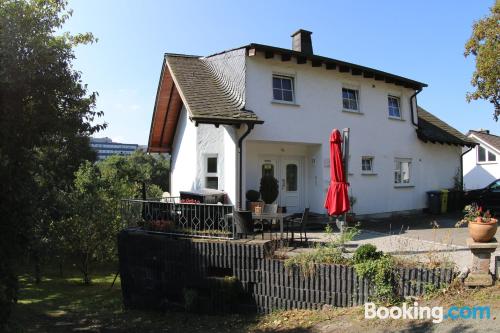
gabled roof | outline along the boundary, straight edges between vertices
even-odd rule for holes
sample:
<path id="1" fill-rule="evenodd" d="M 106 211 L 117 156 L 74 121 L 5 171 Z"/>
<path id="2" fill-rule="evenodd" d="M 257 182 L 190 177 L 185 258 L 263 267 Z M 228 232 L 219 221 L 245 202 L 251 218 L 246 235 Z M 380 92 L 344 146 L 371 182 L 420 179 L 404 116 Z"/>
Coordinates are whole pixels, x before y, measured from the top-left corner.
<path id="1" fill-rule="evenodd" d="M 184 103 L 193 121 L 207 123 L 207 122 L 235 124 L 245 122 L 253 122 L 262 123 L 255 113 L 244 108 L 244 102 L 234 97 L 230 90 L 230 85 L 226 84 L 222 75 L 218 75 L 207 63 L 203 58 L 192 56 L 172 54 L 166 54 L 165 57 L 167 65 L 172 75 L 177 88 L 178 88 Z"/>
<path id="2" fill-rule="evenodd" d="M 480 131 L 470 130 L 467 134 L 468 138 L 472 140 L 477 141 L 473 138 L 476 137 L 484 142 L 500 153 L 500 136 L 495 135 L 487 133 Z M 474 137 L 470 137 L 473 135 Z"/>
<path id="3" fill-rule="evenodd" d="M 468 138 L 463 134 L 440 119 L 420 107 L 417 110 L 418 120 L 417 137 L 424 142 L 447 144 L 471 147 L 475 146 L 477 144 Z"/>
<path id="4" fill-rule="evenodd" d="M 165 54 L 162 70 L 160 77 L 150 131 L 148 146 L 148 152 L 170 153 L 171 150 L 181 110 L 184 104 L 190 118 L 195 124 L 202 123 L 216 124 L 216 126 L 222 124 L 263 123 L 254 112 L 244 109 L 244 101 L 231 91 L 231 84 L 226 81 L 226 77 L 218 73 L 205 58 L 191 55 Z"/>

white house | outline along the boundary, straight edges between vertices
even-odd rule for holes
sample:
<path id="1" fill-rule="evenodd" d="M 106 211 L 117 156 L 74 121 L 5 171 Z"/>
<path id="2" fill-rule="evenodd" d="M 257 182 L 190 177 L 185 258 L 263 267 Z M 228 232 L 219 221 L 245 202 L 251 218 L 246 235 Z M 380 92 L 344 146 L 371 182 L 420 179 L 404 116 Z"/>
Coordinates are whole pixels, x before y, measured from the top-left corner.
<path id="1" fill-rule="evenodd" d="M 152 122 L 148 147 L 149 152 L 171 152 L 171 193 L 175 195 L 182 190 L 193 190 L 209 187 L 226 191 L 231 202 L 244 207 L 246 190 L 258 189 L 261 176 L 268 172 L 278 179 L 280 188 L 278 203 L 291 212 L 301 211 L 305 206 L 318 213 L 324 213 L 323 204 L 329 181 L 329 136 L 333 128 L 350 128 L 350 154 L 349 171 L 350 193 L 358 199 L 353 211 L 359 214 L 377 214 L 417 210 L 426 207 L 426 191 L 453 187 L 453 178 L 460 166 L 462 147 L 472 145 L 464 135 L 417 106 L 416 96 L 426 85 L 422 83 L 378 70 L 313 54 L 310 31 L 300 30 L 292 35 L 292 50 L 254 43 L 205 57 L 174 54 L 165 55 Z"/>
<path id="2" fill-rule="evenodd" d="M 463 177 L 465 189 L 475 189 L 482 188 L 493 182 L 495 180 L 500 178 L 500 137 L 492 134 L 487 130 L 482 130 L 476 131 L 472 130 L 467 133 L 467 137 L 477 143 L 478 145 L 472 149 L 464 150 L 463 163 Z"/>

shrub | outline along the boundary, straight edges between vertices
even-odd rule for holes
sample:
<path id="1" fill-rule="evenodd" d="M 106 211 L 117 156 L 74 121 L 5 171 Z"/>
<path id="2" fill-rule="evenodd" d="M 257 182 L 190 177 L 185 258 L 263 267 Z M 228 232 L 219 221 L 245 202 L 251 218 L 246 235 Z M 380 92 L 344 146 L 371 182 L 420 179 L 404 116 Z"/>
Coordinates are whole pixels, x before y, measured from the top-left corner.
<path id="1" fill-rule="evenodd" d="M 260 193 L 258 191 L 254 190 L 248 190 L 246 193 L 246 199 L 251 202 L 255 202 L 259 200 L 260 197 Z"/>
<path id="2" fill-rule="evenodd" d="M 263 201 L 267 204 L 271 204 L 277 199 L 279 192 L 279 188 L 277 179 L 271 176 L 265 176 L 261 178 L 260 185 L 260 193 Z"/>
<path id="3" fill-rule="evenodd" d="M 361 263 L 370 260 L 376 260 L 380 258 L 383 254 L 382 251 L 377 251 L 377 247 L 372 244 L 365 244 L 357 248 L 354 254 L 352 259 L 355 264 Z"/>
<path id="4" fill-rule="evenodd" d="M 367 278 L 375 284 L 375 291 L 374 300 L 383 303 L 393 303 L 395 300 L 394 285 L 392 270 L 393 272 L 394 264 L 393 258 L 389 255 L 383 254 L 377 259 L 373 260 L 369 260 L 355 264 L 355 268 L 356 272 L 359 276 Z"/>

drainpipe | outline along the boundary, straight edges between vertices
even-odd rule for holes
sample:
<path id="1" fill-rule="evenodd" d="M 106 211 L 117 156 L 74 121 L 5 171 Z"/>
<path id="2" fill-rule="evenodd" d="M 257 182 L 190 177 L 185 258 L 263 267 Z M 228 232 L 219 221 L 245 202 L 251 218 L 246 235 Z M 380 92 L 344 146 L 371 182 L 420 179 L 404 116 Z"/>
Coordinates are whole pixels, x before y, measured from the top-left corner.
<path id="1" fill-rule="evenodd" d="M 461 154 L 460 159 L 460 175 L 462 190 L 461 188 L 462 192 L 464 190 L 464 186 L 463 169 L 463 156 L 469 152 L 475 147 L 473 146 L 466 151 Z"/>
<path id="2" fill-rule="evenodd" d="M 242 162 L 243 152 L 242 148 L 243 140 L 249 135 L 255 125 L 252 123 L 246 123 L 247 127 L 247 129 L 244 134 L 240 137 L 238 141 L 239 163 L 239 187 L 238 200 L 237 207 L 242 210 L 242 190 L 243 192 L 242 183 Z"/>
<path id="3" fill-rule="evenodd" d="M 410 104 L 411 116 L 411 120 L 412 124 L 416 127 L 418 127 L 418 124 L 415 122 L 414 111 L 412 100 L 415 99 L 415 104 L 417 107 L 417 100 L 416 98 L 418 94 L 422 91 L 422 88 L 419 88 L 410 98 Z"/>

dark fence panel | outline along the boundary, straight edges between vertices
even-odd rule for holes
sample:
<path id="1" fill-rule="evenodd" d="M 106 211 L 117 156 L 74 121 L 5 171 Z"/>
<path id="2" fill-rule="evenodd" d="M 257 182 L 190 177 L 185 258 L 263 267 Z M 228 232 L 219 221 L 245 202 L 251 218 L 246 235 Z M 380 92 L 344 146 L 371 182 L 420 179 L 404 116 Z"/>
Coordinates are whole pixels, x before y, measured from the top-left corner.
<path id="1" fill-rule="evenodd" d="M 121 201 L 120 215 L 123 222 L 123 228 L 130 228 L 138 227 L 149 231 L 165 233 L 176 235 L 187 235 L 195 237 L 208 238 L 215 238 L 234 239 L 234 229 L 231 219 L 227 218 L 233 211 L 234 207 L 232 205 L 220 204 L 194 203 L 181 203 L 178 198 L 170 197 L 162 199 L 164 201 L 150 200 L 126 199 Z"/>
<path id="2" fill-rule="evenodd" d="M 263 313 L 267 313 L 276 309 L 318 309 L 327 304 L 340 307 L 360 305 L 368 301 L 374 292 L 373 285 L 366 279 L 358 276 L 352 266 L 321 264 L 315 266 L 314 272 L 306 278 L 298 268 L 286 268 L 283 261 L 270 258 L 274 247 L 270 241 L 262 242 L 257 241 L 253 242 L 193 239 L 177 239 L 164 234 L 149 234 L 145 232 L 126 230 L 120 233 L 118 239 L 123 298 L 126 306 L 142 308 L 162 308 L 170 306 L 185 308 L 190 306 L 188 296 L 197 293 L 198 302 L 197 311 L 210 312 L 257 311 Z M 397 293 L 401 296 L 414 296 L 424 294 L 426 285 L 440 286 L 451 283 L 454 276 L 453 269 L 418 269 L 400 268 L 393 273 L 397 282 Z M 228 276 L 235 277 L 236 284 L 227 285 Z"/>

